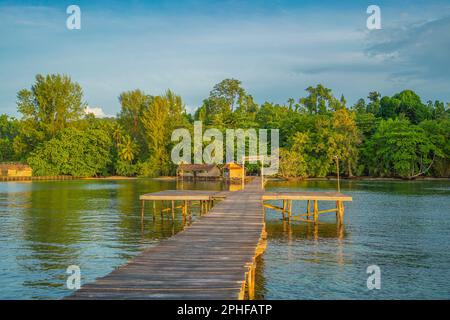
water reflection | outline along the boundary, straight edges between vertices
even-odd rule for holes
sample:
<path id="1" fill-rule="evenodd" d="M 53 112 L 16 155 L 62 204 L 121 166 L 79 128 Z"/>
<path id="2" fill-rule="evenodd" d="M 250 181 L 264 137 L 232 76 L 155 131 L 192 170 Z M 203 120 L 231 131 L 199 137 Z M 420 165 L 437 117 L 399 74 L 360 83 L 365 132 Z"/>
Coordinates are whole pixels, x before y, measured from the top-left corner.
<path id="1" fill-rule="evenodd" d="M 345 225 L 334 223 L 319 223 L 315 224 L 313 223 L 289 222 L 285 220 L 269 220 L 265 222 L 269 240 L 285 240 L 288 244 L 292 244 L 296 240 L 306 239 L 307 240 L 323 238 L 336 239 L 341 240 L 348 235 L 345 229 Z"/>
<path id="2" fill-rule="evenodd" d="M 89 282 L 100 276 L 107 274 L 114 268 L 125 263 L 145 247 L 154 245 L 161 239 L 170 237 L 192 223 L 198 216 L 198 207 L 192 208 L 192 217 L 184 220 L 181 214 L 177 214 L 174 222 L 166 216 L 141 221 L 140 212 L 139 194 L 176 188 L 176 181 L 162 181 L 147 179 L 116 181 L 98 180 L 82 181 L 40 181 L 15 183 L 11 182 L 0 183 L 0 283 L 3 289 L 0 293 L 0 299 L 19 299 L 36 298 L 40 299 L 59 298 L 71 293 L 65 288 L 66 276 L 66 268 L 70 265 L 79 265 L 82 272 L 82 283 Z M 187 186 L 194 189 L 221 190 L 221 183 L 206 182 Z"/>
<path id="3" fill-rule="evenodd" d="M 401 182 L 393 181 L 342 181 L 343 192 L 353 196 L 354 201 L 346 206 L 344 225 L 340 228 L 336 225 L 334 216 L 326 217 L 317 225 L 295 222 L 289 224 L 280 220 L 280 213 L 266 211 L 266 227 L 268 235 L 268 249 L 258 259 L 256 285 L 256 296 L 272 299 L 361 299 L 425 298 L 448 299 L 450 295 L 450 222 L 448 209 L 450 205 L 450 183 L 446 181 Z M 65 288 L 67 265 L 80 265 L 82 272 L 82 284 L 109 273 L 115 267 L 123 264 L 147 247 L 182 230 L 198 217 L 198 207 L 193 208 L 192 220 L 184 221 L 179 211 L 173 224 L 169 215 L 157 215 L 154 222 L 148 212 L 143 225 L 141 221 L 139 194 L 177 188 L 177 181 L 141 179 L 118 181 L 64 181 L 4 182 L 0 184 L 0 299 L 22 299 L 33 298 L 46 299 L 59 298 L 72 293 Z M 268 190 L 334 190 L 336 181 L 304 181 L 300 182 L 274 182 L 267 186 Z M 370 293 L 365 285 L 367 278 L 366 269 L 369 264 L 377 264 L 384 270 L 382 290 Z M 221 190 L 227 187 L 221 183 L 184 181 L 183 189 Z M 297 205 L 295 212 L 303 211 L 302 203 Z"/>

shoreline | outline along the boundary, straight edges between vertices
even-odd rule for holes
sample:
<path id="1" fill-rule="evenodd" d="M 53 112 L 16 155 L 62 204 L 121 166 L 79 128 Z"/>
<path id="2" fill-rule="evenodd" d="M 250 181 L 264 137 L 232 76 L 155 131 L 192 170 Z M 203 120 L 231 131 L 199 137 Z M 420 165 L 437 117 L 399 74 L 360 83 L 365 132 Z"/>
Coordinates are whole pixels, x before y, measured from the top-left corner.
<path id="1" fill-rule="evenodd" d="M 412 179 L 403 178 L 387 177 L 380 177 L 362 176 L 356 177 L 356 176 L 351 178 L 345 177 L 340 177 L 340 180 L 349 181 L 412 181 L 446 181 L 446 180 L 450 181 L 450 178 L 442 177 L 419 177 Z M 268 178 L 269 181 L 324 181 L 328 181 L 337 180 L 337 177 L 322 177 L 300 178 Z"/>
<path id="2" fill-rule="evenodd" d="M 63 178 L 59 177 L 41 177 L 37 176 L 35 177 L 11 177 L 3 179 L 0 178 L 0 182 L 8 182 L 52 181 L 82 180 L 100 180 L 109 181 L 132 180 L 141 180 L 172 181 L 177 181 L 177 176 L 145 177 L 135 177 L 117 176 L 95 177 L 74 177 L 68 176 Z M 417 177 L 412 179 L 389 177 L 381 177 L 362 176 L 353 178 L 343 177 L 340 178 L 341 181 L 407 181 L 411 182 L 418 181 L 450 181 L 450 178 L 440 177 Z M 281 182 L 316 181 L 334 181 L 338 179 L 334 175 L 329 177 L 292 178 L 270 177 L 266 181 Z M 214 181 L 223 181 L 222 178 Z"/>

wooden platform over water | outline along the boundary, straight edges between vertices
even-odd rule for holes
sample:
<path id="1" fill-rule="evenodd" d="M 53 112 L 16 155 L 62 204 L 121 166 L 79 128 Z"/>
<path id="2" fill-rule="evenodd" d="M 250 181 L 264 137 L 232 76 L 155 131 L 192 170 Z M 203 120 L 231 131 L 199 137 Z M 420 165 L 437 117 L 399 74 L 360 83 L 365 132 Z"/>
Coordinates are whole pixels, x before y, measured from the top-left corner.
<path id="1" fill-rule="evenodd" d="M 292 212 L 292 200 L 308 200 L 308 222 L 310 202 L 314 204 L 312 222 L 317 222 L 317 218 L 320 213 L 335 211 L 337 219 L 343 221 L 343 201 L 351 201 L 351 197 L 336 193 L 276 192 L 263 192 L 260 178 L 255 178 L 242 190 L 234 192 L 218 191 L 171 190 L 142 195 L 140 199 L 143 204 L 147 201 L 171 202 L 172 206 L 161 210 L 170 210 L 174 219 L 176 201 L 182 201 L 183 215 L 187 213 L 186 208 L 189 201 L 197 201 L 207 204 L 208 213 L 202 216 L 189 227 L 175 235 L 144 251 L 130 262 L 92 283 L 87 284 L 66 299 L 227 299 L 252 299 L 254 295 L 256 258 L 265 251 L 266 239 L 264 212 L 264 206 L 283 212 L 283 218 L 294 219 Z M 336 201 L 336 209 L 318 211 L 318 200 Z M 272 204 L 264 204 L 264 200 L 282 201 L 283 207 Z M 213 200 L 222 200 L 212 207 Z"/>
<path id="2" fill-rule="evenodd" d="M 98 279 L 94 283 L 85 285 L 67 299 L 242 299 L 247 296 L 251 298 L 253 294 L 256 257 L 263 252 L 265 245 L 265 226 L 261 196 L 260 182 L 256 178 L 244 191 L 229 193 L 226 199 L 214 206 L 209 212 L 183 231 L 145 251 L 128 264 L 115 270 L 108 275 Z M 215 196 L 212 192 L 208 196 Z"/>

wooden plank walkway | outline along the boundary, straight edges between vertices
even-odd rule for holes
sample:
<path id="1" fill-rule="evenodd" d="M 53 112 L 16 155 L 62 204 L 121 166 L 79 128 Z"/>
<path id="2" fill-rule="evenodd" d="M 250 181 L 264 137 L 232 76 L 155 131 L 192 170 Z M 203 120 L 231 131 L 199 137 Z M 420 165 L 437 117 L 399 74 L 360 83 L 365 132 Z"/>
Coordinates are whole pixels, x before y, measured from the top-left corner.
<path id="1" fill-rule="evenodd" d="M 144 201 L 153 201 L 154 209 L 156 201 L 171 202 L 171 206 L 165 208 L 162 203 L 161 212 L 171 211 L 175 221 L 175 209 L 181 206 L 184 218 L 187 214 L 188 202 L 199 201 L 202 209 L 209 209 L 208 214 L 202 216 L 189 227 L 170 238 L 162 241 L 157 245 L 146 250 L 127 264 L 90 284 L 86 284 L 67 299 L 241 299 L 254 297 L 254 288 L 256 257 L 264 252 L 266 245 L 264 206 L 281 212 L 284 219 L 312 222 L 317 226 L 319 214 L 335 212 L 338 225 L 342 227 L 344 211 L 343 201 L 352 201 L 352 197 L 336 192 L 265 192 L 262 188 L 261 178 L 257 177 L 245 186 L 244 190 L 234 192 L 226 191 L 170 190 L 141 195 L 142 207 L 142 219 L 144 219 Z M 307 201 L 306 213 L 293 213 L 293 201 Z M 319 210 L 318 201 L 336 201 L 336 208 Z M 282 206 L 263 202 L 268 200 L 282 201 Z M 211 209 L 214 200 L 222 200 Z M 183 205 L 176 207 L 175 201 L 181 201 Z"/>
<path id="2" fill-rule="evenodd" d="M 136 257 L 129 263 L 115 270 L 106 276 L 98 279 L 93 283 L 87 284 L 66 299 L 234 299 L 253 298 L 256 257 L 264 251 L 266 243 L 265 238 L 265 227 L 260 178 L 254 178 L 242 191 L 226 193 L 226 198 L 211 209 L 208 214 L 201 217 L 189 227 L 170 238 L 162 241 L 156 246 L 148 249 Z M 152 195 L 146 195 L 150 201 Z M 178 195 L 174 190 L 172 196 Z"/>
<path id="3" fill-rule="evenodd" d="M 224 199 L 229 193 L 229 191 L 217 191 L 195 190 L 165 190 L 162 191 L 141 195 L 139 199 L 146 201 L 172 200 L 177 201 L 207 201 L 215 199 Z"/>

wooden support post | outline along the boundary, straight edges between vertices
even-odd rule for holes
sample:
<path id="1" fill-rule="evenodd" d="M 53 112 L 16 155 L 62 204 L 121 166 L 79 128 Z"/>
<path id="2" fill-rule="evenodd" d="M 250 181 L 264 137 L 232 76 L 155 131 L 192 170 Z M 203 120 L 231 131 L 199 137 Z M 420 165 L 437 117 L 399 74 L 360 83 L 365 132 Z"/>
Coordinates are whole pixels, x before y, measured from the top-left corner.
<path id="1" fill-rule="evenodd" d="M 144 221 L 144 212 L 145 200 L 142 200 L 141 205 L 141 221 Z"/>
<path id="2" fill-rule="evenodd" d="M 155 221 L 156 217 L 156 202 L 154 199 L 153 204 L 153 221 Z"/>
<path id="3" fill-rule="evenodd" d="M 192 205 L 191 201 L 187 201 L 188 216 L 191 216 L 192 212 Z"/>
<path id="4" fill-rule="evenodd" d="M 310 217 L 310 200 L 307 200 L 307 203 L 306 214 L 308 221 Z"/>
<path id="5" fill-rule="evenodd" d="M 343 240 L 344 236 L 344 228 L 343 224 L 339 224 L 338 222 L 337 227 L 337 237 L 339 240 Z"/>
<path id="6" fill-rule="evenodd" d="M 292 212 L 292 200 L 288 200 L 288 218 L 289 222 L 291 220 Z"/>
<path id="7" fill-rule="evenodd" d="M 173 200 L 171 201 L 172 207 L 171 209 L 172 213 L 172 221 L 176 220 L 175 219 L 175 201 Z"/>
<path id="8" fill-rule="evenodd" d="M 314 239 L 316 242 L 319 238 L 319 225 L 315 223 L 314 226 L 314 232 L 313 230 L 314 235 Z"/>
<path id="9" fill-rule="evenodd" d="M 254 264 L 252 264 L 249 268 L 249 270 L 247 274 L 247 278 L 248 296 L 249 300 L 254 300 L 255 284 L 254 282 L 255 276 L 254 277 L 255 269 Z"/>
<path id="10" fill-rule="evenodd" d="M 339 221 L 339 214 L 340 206 L 339 201 L 336 201 L 336 223 L 340 222 Z"/>
<path id="11" fill-rule="evenodd" d="M 314 217 L 314 223 L 317 223 L 318 221 L 318 200 L 314 200 L 314 213 L 313 211 Z"/>
<path id="12" fill-rule="evenodd" d="M 256 276 L 256 262 L 255 262 L 252 267 L 253 267 L 252 278 L 253 290 L 251 299 L 254 300 L 255 298 L 255 290 L 256 282 L 255 284 Z"/>
<path id="13" fill-rule="evenodd" d="M 160 215 L 161 213 L 161 219 L 165 218 L 164 217 L 164 206 L 165 208 L 164 200 L 162 200 L 161 203 L 161 210 Z"/>
<path id="14" fill-rule="evenodd" d="M 285 213 L 287 205 L 287 201 L 283 199 L 283 206 L 282 215 L 282 219 L 285 220 Z"/>
<path id="15" fill-rule="evenodd" d="M 343 224 L 344 220 L 344 205 L 343 201 L 338 201 L 338 224 Z"/>

